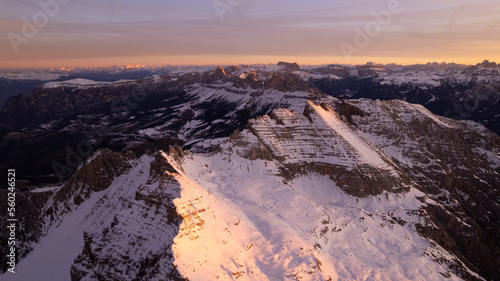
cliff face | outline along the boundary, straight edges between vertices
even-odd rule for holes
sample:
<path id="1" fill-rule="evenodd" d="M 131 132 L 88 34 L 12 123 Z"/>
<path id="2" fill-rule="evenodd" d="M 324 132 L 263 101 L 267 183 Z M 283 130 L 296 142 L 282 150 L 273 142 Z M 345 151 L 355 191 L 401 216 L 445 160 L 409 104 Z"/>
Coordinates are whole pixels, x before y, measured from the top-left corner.
<path id="1" fill-rule="evenodd" d="M 51 227 L 57 227 L 68 213 L 71 213 L 94 194 L 107 189 L 115 179 L 127 171 L 131 168 L 129 161 L 135 159 L 134 153 L 122 154 L 113 152 L 106 149 L 97 152 L 80 167 L 73 176 L 60 186 L 52 186 L 32 191 L 17 193 L 19 202 L 16 214 L 18 215 L 20 233 L 19 234 L 19 244 L 18 253 L 21 258 L 33 249 L 33 245 L 40 242 L 40 239 L 45 236 Z M 2 210 L 2 214 L 6 215 L 6 210 Z M 7 193 L 1 192 L 2 196 Z"/>
<path id="2" fill-rule="evenodd" d="M 172 201 L 181 195 L 179 185 L 166 171 L 173 170 L 164 157 L 157 153 L 136 158 L 133 153 L 118 153 L 107 150 L 102 150 L 97 152 L 78 168 L 77 173 L 61 186 L 48 188 L 44 191 L 22 192 L 19 199 L 22 207 L 18 213 L 20 228 L 24 230 L 18 237 L 18 253 L 27 266 L 19 265 L 26 270 L 19 270 L 15 280 L 26 280 L 34 272 L 40 272 L 46 262 L 46 256 L 51 255 L 53 262 L 66 269 L 55 272 L 51 271 L 39 274 L 40 281 L 52 278 L 59 280 L 150 280 L 156 279 L 183 280 L 173 266 L 172 241 L 177 234 L 181 220 Z"/>
<path id="3" fill-rule="evenodd" d="M 305 174 L 314 173 L 328 176 L 333 180 L 347 193 L 360 197 L 365 197 L 369 195 L 380 195 L 383 191 L 398 192 L 408 190 L 409 180 L 392 160 L 354 131 L 349 124 L 343 121 L 341 116 L 334 111 L 332 107 L 326 104 L 318 105 L 310 102 L 305 105 L 304 113 L 292 112 L 286 109 L 278 109 L 273 111 L 270 116 L 260 117 L 249 122 L 248 131 L 252 133 L 251 139 L 254 144 L 249 147 L 264 146 L 273 158 L 281 162 L 281 174 L 287 180 L 292 180 Z"/>
<path id="4" fill-rule="evenodd" d="M 178 231 L 182 219 L 177 213 L 173 200 L 180 196 L 179 184 L 170 176 L 164 172 L 173 169 L 159 153 L 150 164 L 149 175 L 146 182 L 134 182 L 125 193 L 116 203 L 107 203 L 109 207 L 113 209 L 111 222 L 100 226 L 101 231 L 83 231 L 83 237 L 84 243 L 82 251 L 75 259 L 70 271 L 72 281 L 89 280 L 185 280 L 179 274 L 173 264 L 174 260 L 171 248 Z M 142 174 L 147 173 L 147 163 L 138 173 Z M 117 198 L 108 198 L 112 202 Z"/>
<path id="5" fill-rule="evenodd" d="M 468 121 L 456 121 L 436 116 L 421 106 L 398 101 L 375 102 L 368 100 L 353 100 L 347 102 L 367 113 L 365 116 L 352 116 L 352 122 L 362 136 L 368 139 L 398 163 L 411 179 L 419 184 L 419 189 L 427 194 L 429 203 L 425 208 L 433 223 L 419 225 L 419 231 L 423 234 L 457 255 L 466 264 L 471 264 L 486 276 L 493 279 L 500 273 L 494 265 L 500 262 L 498 255 L 500 251 L 499 236 L 500 226 L 498 205 L 500 201 L 500 138 L 479 124 Z M 478 257 L 477 252 L 490 253 L 486 256 Z"/>

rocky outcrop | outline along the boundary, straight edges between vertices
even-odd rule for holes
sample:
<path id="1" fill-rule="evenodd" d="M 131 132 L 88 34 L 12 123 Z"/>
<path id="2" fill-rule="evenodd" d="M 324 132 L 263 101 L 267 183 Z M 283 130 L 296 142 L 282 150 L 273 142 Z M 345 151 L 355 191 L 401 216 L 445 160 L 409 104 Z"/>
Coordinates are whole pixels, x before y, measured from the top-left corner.
<path id="1" fill-rule="evenodd" d="M 175 172 L 175 170 L 165 159 L 160 153 L 155 153 L 154 160 L 151 164 L 150 169 L 148 182 L 151 183 L 154 181 L 161 179 L 166 176 L 166 172 L 171 172 L 169 173 Z"/>
<path id="2" fill-rule="evenodd" d="M 229 141 L 237 147 L 243 148 L 242 149 L 239 154 L 239 155 L 250 160 L 254 160 L 259 159 L 271 161 L 273 160 L 272 154 L 266 146 L 259 140 L 255 142 L 250 141 L 247 132 L 242 132 L 237 130 L 229 137 Z"/>
<path id="3" fill-rule="evenodd" d="M 345 78 L 347 78 L 351 76 L 351 71 L 349 67 L 336 64 L 332 64 L 324 67 L 319 67 L 314 69 L 315 74 L 316 73 L 325 74 L 325 75 L 332 74 L 338 77 Z"/>
<path id="4" fill-rule="evenodd" d="M 252 149 L 245 154 L 262 159 L 275 159 L 281 163 L 281 174 L 284 179 L 289 181 L 301 175 L 310 174 L 328 175 L 335 182 L 347 193 L 360 197 L 380 194 L 384 191 L 400 192 L 408 189 L 409 179 L 389 158 L 357 135 L 328 104 L 320 106 L 309 102 L 305 107 L 303 115 L 284 109 L 273 110 L 270 116 L 260 117 L 249 122 L 248 129 L 253 135 L 255 141 L 248 143 L 241 140 L 240 134 L 236 133 L 231 137 L 236 143 Z"/>
<path id="5" fill-rule="evenodd" d="M 205 84 L 217 84 L 227 82 L 229 81 L 238 82 L 233 76 L 227 75 L 223 67 L 222 66 L 218 66 L 215 70 L 215 71 L 210 72 L 206 72 L 203 74 L 202 83 Z"/>
<path id="6" fill-rule="evenodd" d="M 245 78 L 245 83 L 254 89 L 260 89 L 263 87 L 263 83 L 257 79 L 256 73 L 253 71 L 251 71 Z"/>
<path id="7" fill-rule="evenodd" d="M 131 152 L 124 154 L 113 152 L 106 149 L 97 152 L 89 158 L 86 162 L 82 164 L 73 176 L 59 188 L 55 187 L 50 188 L 42 192 L 36 190 L 32 191 L 20 191 L 16 193 L 17 199 L 17 204 L 16 213 L 19 224 L 21 230 L 18 234 L 17 238 L 18 246 L 18 255 L 22 258 L 31 251 L 33 246 L 41 240 L 47 233 L 48 229 L 59 224 L 63 220 L 64 215 L 78 207 L 83 202 L 90 197 L 92 193 L 101 191 L 107 189 L 115 178 L 127 172 L 131 167 L 130 161 L 135 159 L 135 155 Z M 0 198 L 7 193 L 5 192 L 0 192 Z M 7 237 L 0 236 L 1 240 Z"/>
<path id="8" fill-rule="evenodd" d="M 130 151 L 124 154 L 114 152 L 108 149 L 103 149 L 96 152 L 94 156 L 90 157 L 68 182 L 72 184 L 90 188 L 91 191 L 96 192 L 106 189 L 110 185 L 114 178 L 119 176 L 131 168 L 129 161 L 135 159 L 136 157 L 134 153 Z"/>
<path id="9" fill-rule="evenodd" d="M 276 89 L 281 91 L 285 91 L 286 83 L 285 79 L 277 74 L 273 74 L 271 78 L 267 81 L 265 83 L 265 88 L 268 89 Z"/>
<path id="10" fill-rule="evenodd" d="M 498 66 L 496 62 L 490 62 L 487 60 L 485 60 L 481 63 L 477 65 L 479 65 L 485 68 L 496 68 Z"/>
<path id="11" fill-rule="evenodd" d="M 296 63 L 297 62 L 291 63 L 281 61 L 276 65 L 283 66 L 290 72 L 298 71 L 300 70 L 300 66 Z"/>
<path id="12" fill-rule="evenodd" d="M 52 195 L 51 191 L 35 193 L 29 192 L 22 192 L 18 190 L 16 193 L 16 207 L 15 212 L 17 221 L 16 225 L 18 230 L 16 234 L 17 250 L 18 261 L 26 256 L 32 249 L 32 245 L 40 241 L 44 234 L 43 228 L 44 222 L 41 218 L 41 214 L 46 209 L 46 205 L 49 201 Z M 3 245 L 8 245 L 9 232 L 7 228 L 9 222 L 5 219 L 0 222 L 0 242 Z M 6 272 L 8 266 L 7 263 L 7 258 L 9 247 L 0 247 L 0 260 L 1 264 L 0 268 L 0 272 Z M 7 197 L 7 190 L 0 190 L 0 199 L 3 202 L 8 202 Z M 3 218 L 8 218 L 7 207 L 0 208 L 0 216 Z"/>
<path id="13" fill-rule="evenodd" d="M 173 264 L 174 259 L 171 247 L 181 223 L 181 218 L 178 214 L 173 200 L 180 196 L 180 190 L 179 185 L 175 179 L 166 173 L 176 171 L 159 153 L 154 153 L 150 168 L 150 172 L 147 183 L 132 187 L 137 189 L 133 198 L 122 198 L 120 203 L 128 207 L 118 210 L 110 224 L 105 226 L 100 232 L 84 233 L 84 246 L 82 252 L 75 260 L 71 268 L 71 281 L 94 280 L 185 280 L 178 272 Z"/>
<path id="14" fill-rule="evenodd" d="M 389 71 L 380 66 L 370 65 L 366 64 L 368 65 L 365 65 L 357 67 L 358 76 L 362 78 L 371 77 L 378 77 L 381 75 L 389 73 Z"/>
<path id="15" fill-rule="evenodd" d="M 221 79 L 227 76 L 227 75 L 223 67 L 222 66 L 218 66 L 215 72 L 214 77 Z"/>
<path id="16" fill-rule="evenodd" d="M 339 113 L 340 115 L 345 117 L 352 125 L 353 121 L 353 116 L 360 116 L 362 117 L 367 115 L 368 114 L 359 108 L 351 104 L 344 101 L 342 101 L 339 109 Z"/>
<path id="17" fill-rule="evenodd" d="M 264 82 L 264 88 L 267 89 L 275 89 L 279 91 L 285 92 L 296 91 L 307 91 L 308 87 L 299 79 L 295 79 L 290 76 L 284 76 L 284 77 L 276 73 L 271 76 L 271 78 Z"/>
<path id="18" fill-rule="evenodd" d="M 172 242 L 177 234 L 181 220 L 173 200 L 180 197 L 179 183 L 166 173 L 176 171 L 159 152 L 152 155 L 144 155 L 139 159 L 132 153 L 119 153 L 104 149 L 97 152 L 81 165 L 75 174 L 59 188 L 50 188 L 43 192 L 17 192 L 17 213 L 20 232 L 17 233 L 17 253 L 22 259 L 52 230 L 76 223 L 67 219 L 67 214 L 72 214 L 72 218 L 79 220 L 67 235 L 77 235 L 83 225 L 87 226 L 82 233 L 84 244 L 81 254 L 76 258 L 70 272 L 72 281 L 95 280 L 185 280 L 177 271 L 173 263 Z M 175 157 L 182 157 L 183 153 L 179 147 L 172 147 Z M 0 240 L 6 242 L 4 237 L 0 235 Z M 77 214 L 86 212 L 82 217 Z M 0 198 L 6 193 L 0 192 Z"/>

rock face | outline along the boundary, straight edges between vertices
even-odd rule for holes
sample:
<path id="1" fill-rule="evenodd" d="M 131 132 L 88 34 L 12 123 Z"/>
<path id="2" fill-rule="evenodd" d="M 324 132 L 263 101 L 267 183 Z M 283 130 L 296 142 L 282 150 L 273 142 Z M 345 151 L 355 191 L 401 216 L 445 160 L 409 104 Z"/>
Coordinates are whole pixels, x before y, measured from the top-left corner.
<path id="1" fill-rule="evenodd" d="M 261 144 L 267 148 L 272 157 L 282 163 L 282 174 L 285 179 L 291 180 L 304 174 L 315 173 L 329 176 L 347 193 L 360 197 L 365 197 L 369 195 L 379 195 L 384 191 L 399 192 L 406 190 L 409 185 L 409 180 L 390 159 L 361 137 L 327 104 L 317 105 L 309 101 L 302 114 L 284 109 L 273 110 L 270 116 L 260 117 L 249 122 L 248 129 L 253 134 L 254 142 L 250 147 L 256 148 L 249 154 L 267 158 L 260 148 Z"/>
<path id="2" fill-rule="evenodd" d="M 44 237 L 51 226 L 56 226 L 60 224 L 65 214 L 72 211 L 89 198 L 94 193 L 105 190 L 109 187 L 115 178 L 128 171 L 131 167 L 129 161 L 135 159 L 134 153 L 121 154 L 105 149 L 97 152 L 80 167 L 73 176 L 69 179 L 60 187 L 51 187 L 46 189 L 46 191 L 24 192 L 17 193 L 19 202 L 17 213 L 19 216 L 19 225 L 22 230 L 19 234 L 20 247 L 18 249 L 19 256 L 23 257 L 32 249 L 32 245 L 39 242 L 40 238 Z"/>
<path id="3" fill-rule="evenodd" d="M 264 88 L 267 89 L 276 89 L 276 90 L 284 92 L 301 91 L 307 90 L 307 87 L 302 81 L 294 79 L 293 78 L 289 76 L 285 76 L 283 77 L 278 74 L 273 74 L 270 79 L 265 82 L 264 84 Z"/>
<path id="4" fill-rule="evenodd" d="M 156 278 L 175 280 L 183 280 L 172 266 L 173 259 L 170 246 L 180 223 L 173 200 L 179 196 L 179 186 L 166 172 L 174 170 L 161 154 L 156 153 L 149 166 L 149 176 L 146 182 L 136 183 L 130 187 L 137 189 L 133 198 L 120 198 L 120 204 L 125 208 L 116 213 L 109 225 L 104 225 L 101 232 L 84 233 L 84 245 L 82 253 L 77 257 L 71 268 L 71 280 L 125 280 L 150 280 Z M 96 165 L 92 162 L 102 163 L 100 167 L 107 167 L 106 162 L 114 162 L 110 169 L 105 169 L 111 174 L 130 172 L 132 158 L 116 153 L 106 151 L 95 156 L 92 161 L 80 169 L 77 175 L 82 171 L 93 170 Z M 152 243 L 163 246 L 151 251 L 148 246 Z M 145 226 L 142 220 L 138 221 L 137 218 L 148 218 L 152 221 Z M 103 190 L 109 187 L 114 177 L 110 182 L 106 181 L 106 186 Z M 163 235 L 159 235 L 158 228 L 163 228 Z M 104 161 L 100 159 L 114 159 L 110 161 Z M 135 250 L 130 251 L 131 244 Z M 129 190 L 127 194 L 134 195 Z M 156 234 L 152 237 L 147 237 L 152 234 Z"/>
<path id="5" fill-rule="evenodd" d="M 114 215 L 110 225 L 104 225 L 101 232 L 83 232 L 84 244 L 82 252 L 76 258 L 71 268 L 71 281 L 95 280 L 184 280 L 173 265 L 174 258 L 171 250 L 171 246 L 181 221 L 172 200 L 180 196 L 179 184 L 164 172 L 173 169 L 160 154 L 156 154 L 155 159 L 151 164 L 150 175 L 147 182 L 131 188 L 136 188 L 135 197 L 122 198 L 120 203 L 123 207 Z M 164 173 L 158 173 L 161 169 Z"/>
<path id="6" fill-rule="evenodd" d="M 277 65 L 286 67 L 287 70 L 291 72 L 297 71 L 300 70 L 300 67 L 296 62 L 292 63 L 285 62 L 280 61 Z"/>
<path id="7" fill-rule="evenodd" d="M 16 192 L 16 219 L 18 220 L 19 230 L 16 237 L 18 242 L 17 249 L 18 260 L 24 258 L 28 252 L 32 251 L 32 245 L 38 243 L 44 235 L 43 226 L 43 220 L 40 220 L 40 214 L 44 212 L 52 195 L 50 191 L 45 192 L 34 193 L 22 192 Z M 9 236 L 6 236 L 9 232 L 7 228 L 8 224 L 7 220 L 3 220 L 0 224 L 1 233 L 0 234 L 0 242 L 4 245 L 8 245 L 8 240 Z M 0 260 L 1 264 L 0 268 L 0 272 L 6 272 L 7 268 L 7 263 L 8 247 L 0 247 Z M 0 190 L 0 199 L 7 203 L 7 194 L 6 190 Z M 3 219 L 8 217 L 7 208 L 1 208 L 0 215 Z"/>
<path id="8" fill-rule="evenodd" d="M 495 279 L 500 273 L 495 265 L 499 263 L 500 246 L 497 234 L 500 230 L 498 207 L 500 196 L 500 138 L 495 134 L 490 132 L 481 125 L 467 121 L 459 122 L 435 116 L 420 105 L 412 105 L 399 101 L 375 102 L 366 99 L 346 102 L 366 112 L 365 116 L 358 115 L 351 117 L 360 134 L 371 141 L 398 162 L 400 166 L 409 174 L 411 179 L 419 184 L 419 189 L 426 193 L 431 201 L 425 208 L 433 223 L 420 226 L 420 231 L 425 235 L 456 255 L 466 264 L 470 264 L 489 279 Z M 479 257 L 478 252 L 487 254 Z M 401 121 L 409 127 L 401 126 Z"/>
<path id="9" fill-rule="evenodd" d="M 91 158 L 76 172 L 74 177 L 68 182 L 71 184 L 84 186 L 90 188 L 91 191 L 96 192 L 106 189 L 112 183 L 113 179 L 121 175 L 131 167 L 128 161 L 137 158 L 131 151 L 125 155 L 113 152 L 108 149 L 104 149 L 96 152 L 95 156 Z"/>
<path id="10" fill-rule="evenodd" d="M 137 159 L 133 153 L 122 154 L 102 149 L 91 156 L 63 186 L 51 188 L 44 192 L 19 192 L 19 223 L 23 231 L 18 234 L 18 254 L 22 258 L 34 250 L 37 256 L 37 242 L 48 235 L 44 242 L 50 248 L 46 255 L 54 255 L 57 259 L 59 266 L 71 265 L 70 271 L 64 270 L 57 274 L 47 272 L 39 276 L 42 281 L 52 277 L 58 280 L 142 280 L 185 280 L 178 273 L 173 265 L 172 242 L 177 233 L 181 221 L 173 201 L 180 196 L 179 184 L 165 172 L 174 170 L 161 154 L 145 155 Z M 15 280 L 26 280 L 32 269 L 16 274 Z M 51 240 L 60 245 L 53 248 L 49 245 Z M 42 259 L 34 263 L 43 263 Z"/>
<path id="11" fill-rule="evenodd" d="M 227 76 L 227 74 L 225 72 L 223 67 L 219 66 L 218 66 L 214 75 L 215 75 L 215 77 L 219 78 L 223 78 Z"/>

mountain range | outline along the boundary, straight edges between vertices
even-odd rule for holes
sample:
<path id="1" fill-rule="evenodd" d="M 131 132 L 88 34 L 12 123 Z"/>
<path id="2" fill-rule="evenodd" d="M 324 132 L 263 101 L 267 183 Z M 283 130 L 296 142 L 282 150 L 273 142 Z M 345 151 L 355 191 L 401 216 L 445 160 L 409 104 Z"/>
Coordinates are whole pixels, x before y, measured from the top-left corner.
<path id="1" fill-rule="evenodd" d="M 498 65 L 486 61 L 475 66 L 436 64 L 406 66 L 369 64 L 361 66 L 334 65 L 306 66 L 281 62 L 277 65 L 215 67 L 211 69 L 156 75 L 147 78 L 115 81 L 95 81 L 84 77 L 43 83 L 29 95 L 10 96 L 0 112 L 0 147 L 2 171 L 15 168 L 18 175 L 17 214 L 19 225 L 17 274 L 5 273 L 7 249 L 2 248 L 0 259 L 4 272 L 0 280 L 29 280 L 30 276 L 38 276 L 38 280 L 453 280 L 500 280 L 500 158 Z M 0 242 L 3 246 L 8 237 L 2 232 Z M 7 200 L 3 189 L 0 198 Z"/>

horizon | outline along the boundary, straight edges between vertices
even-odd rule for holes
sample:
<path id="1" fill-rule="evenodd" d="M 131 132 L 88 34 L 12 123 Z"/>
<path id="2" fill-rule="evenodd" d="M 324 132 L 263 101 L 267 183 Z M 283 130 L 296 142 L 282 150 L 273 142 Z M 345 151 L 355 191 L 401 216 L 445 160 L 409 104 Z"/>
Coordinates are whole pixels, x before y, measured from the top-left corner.
<path id="1" fill-rule="evenodd" d="M 300 66 L 322 66 L 333 65 L 356 66 L 372 64 L 375 65 L 380 65 L 384 66 L 393 64 L 403 66 L 435 64 L 454 64 L 466 66 L 475 66 L 485 61 L 498 63 L 497 61 L 488 59 L 483 59 L 472 63 L 458 63 L 454 61 L 430 61 L 404 64 L 393 62 L 383 63 L 376 61 L 369 61 L 358 63 L 350 63 L 328 62 L 320 64 L 301 64 L 296 61 L 284 60 L 278 60 L 274 62 L 261 62 L 239 63 L 217 63 L 195 64 L 146 64 L 142 63 L 134 64 L 120 64 L 98 65 L 69 65 L 48 67 L 4 68 L 0 67 L 0 71 L 4 72 L 7 71 L 31 71 L 54 70 L 61 70 L 71 71 L 80 68 L 84 69 L 101 68 L 124 67 L 128 69 L 139 68 L 143 68 L 148 66 L 155 67 L 206 67 L 211 66 L 215 67 L 219 66 L 226 67 L 230 66 L 253 65 L 276 65 L 280 62 L 292 63 L 296 63 Z"/>
<path id="2" fill-rule="evenodd" d="M 212 2 L 194 0 L 189 3 L 173 3 L 156 0 L 137 1 L 131 0 L 116 2 L 91 0 L 84 2 L 76 0 L 7 0 L 3 5 L 0 32 L 0 69 L 33 69 L 69 67 L 84 65 L 103 67 L 111 65 L 220 65 L 250 64 L 266 61 L 293 61 L 305 65 L 337 63 L 342 64 L 361 64 L 371 61 L 384 64 L 392 63 L 407 65 L 438 61 L 454 62 L 460 64 L 474 64 L 488 58 L 496 62 L 500 53 L 500 3 L 495 0 L 434 1 L 388 0 L 327 1 L 323 0 L 307 3 L 296 0 L 276 0 L 272 2 L 236 0 L 216 0 Z"/>

